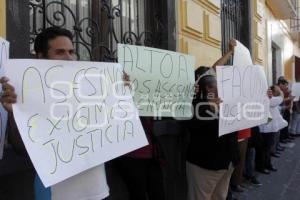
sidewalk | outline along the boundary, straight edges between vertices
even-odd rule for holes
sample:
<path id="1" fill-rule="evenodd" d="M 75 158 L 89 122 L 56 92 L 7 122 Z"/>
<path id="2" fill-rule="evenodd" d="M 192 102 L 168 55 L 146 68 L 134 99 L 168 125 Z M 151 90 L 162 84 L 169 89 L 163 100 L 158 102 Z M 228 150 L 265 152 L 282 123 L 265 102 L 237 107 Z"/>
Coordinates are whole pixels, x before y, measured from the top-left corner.
<path id="1" fill-rule="evenodd" d="M 257 187 L 246 184 L 247 188 L 246 191 L 240 194 L 235 193 L 234 196 L 238 198 L 238 200 L 300 200 L 300 138 L 298 138 L 293 141 L 294 144 L 288 144 L 284 152 L 282 152 L 280 158 L 276 158 L 272 157 L 273 164 L 278 170 L 277 172 L 273 172 L 269 175 L 265 175 L 258 173 L 258 180 L 264 185 Z"/>

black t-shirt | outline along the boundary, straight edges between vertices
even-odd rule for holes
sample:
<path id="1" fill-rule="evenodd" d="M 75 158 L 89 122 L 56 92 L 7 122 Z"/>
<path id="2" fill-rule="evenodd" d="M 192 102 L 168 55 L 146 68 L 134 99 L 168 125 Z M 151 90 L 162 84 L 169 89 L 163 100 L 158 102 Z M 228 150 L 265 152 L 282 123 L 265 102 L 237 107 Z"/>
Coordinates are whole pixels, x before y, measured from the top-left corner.
<path id="1" fill-rule="evenodd" d="M 218 117 L 211 119 L 203 120 L 205 119 L 197 119 L 195 114 L 193 118 L 188 123 L 188 129 L 191 135 L 187 153 L 187 160 L 191 163 L 203 168 L 211 170 L 217 170 L 228 169 L 229 165 L 231 162 L 235 165 L 237 164 L 239 159 L 238 148 L 238 144 L 237 133 L 233 133 L 225 135 L 221 137 L 218 136 L 218 132 L 219 128 L 218 123 Z M 199 116 L 203 117 L 207 117 L 212 116 L 207 112 L 212 112 L 211 108 L 207 105 L 202 105 L 204 106 L 200 106 L 197 112 Z M 199 103 L 199 101 L 193 103 L 195 104 Z"/>

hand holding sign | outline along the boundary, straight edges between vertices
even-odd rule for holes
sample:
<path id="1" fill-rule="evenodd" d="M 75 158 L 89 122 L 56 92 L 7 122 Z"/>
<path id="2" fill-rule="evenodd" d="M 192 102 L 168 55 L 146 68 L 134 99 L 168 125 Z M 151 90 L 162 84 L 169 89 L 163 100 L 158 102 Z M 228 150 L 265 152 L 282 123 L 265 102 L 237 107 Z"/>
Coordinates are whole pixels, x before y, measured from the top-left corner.
<path id="1" fill-rule="evenodd" d="M 230 51 L 234 52 L 235 48 L 236 47 L 238 42 L 236 40 L 232 38 L 231 40 L 230 38 L 229 45 L 229 51 Z"/>
<path id="2" fill-rule="evenodd" d="M 131 85 L 130 77 L 124 70 L 123 73 L 123 78 L 122 76 L 124 83 L 124 85 L 130 87 Z"/>
<path id="3" fill-rule="evenodd" d="M 261 66 L 257 66 L 253 65 L 249 50 L 237 41 L 237 44 L 234 55 L 233 66 L 221 66 L 217 67 L 218 93 L 224 102 L 220 106 L 219 132 L 219 136 L 240 130 L 253 127 L 267 122 L 269 111 L 269 98 L 267 94 L 268 87 L 265 75 Z"/>
<path id="4" fill-rule="evenodd" d="M 10 80 L 6 77 L 2 77 L 0 80 L 0 82 L 2 86 L 1 98 L 1 102 L 4 108 L 7 112 L 12 112 L 12 104 L 15 103 L 16 103 L 17 97 L 14 87 L 8 83 L 9 81 Z"/>
<path id="5" fill-rule="evenodd" d="M 0 105 L 0 125 L 1 123 L 0 130 L 0 159 L 2 159 L 4 146 L 5 138 L 6 127 L 7 121 L 7 112 L 6 112 L 3 107 L 5 105 L 4 104 Z M 3 65 L 5 61 L 9 59 L 9 42 L 0 37 L 0 77 L 2 77 L 4 75 L 3 70 Z M 1 103 L 2 101 L 3 93 L 1 88 L 0 90 L 1 94 Z M 3 89 L 3 84 L 2 87 Z"/>
<path id="6" fill-rule="evenodd" d="M 6 73 L 15 89 L 17 95 L 17 103 L 13 105 L 13 114 L 27 151 L 42 181 L 46 187 L 50 186 L 121 155 L 142 147 L 146 145 L 147 141 L 129 90 L 124 84 L 122 79 L 123 73 L 122 68 L 119 64 L 111 63 L 87 62 L 80 62 L 49 60 L 11 60 L 6 63 Z M 10 87 L 10 95 L 14 90 Z M 18 71 L 12 68 L 18 66 Z M 11 102 L 6 98 L 7 104 Z"/>
<path id="7" fill-rule="evenodd" d="M 195 61 L 194 57 L 175 52 L 159 49 L 130 45 L 118 44 L 118 62 L 124 66 L 124 70 L 132 79 L 132 93 L 134 97 L 134 100 L 138 107 L 140 116 L 177 117 L 190 117 L 192 113 L 191 104 L 194 93 L 194 67 Z"/>

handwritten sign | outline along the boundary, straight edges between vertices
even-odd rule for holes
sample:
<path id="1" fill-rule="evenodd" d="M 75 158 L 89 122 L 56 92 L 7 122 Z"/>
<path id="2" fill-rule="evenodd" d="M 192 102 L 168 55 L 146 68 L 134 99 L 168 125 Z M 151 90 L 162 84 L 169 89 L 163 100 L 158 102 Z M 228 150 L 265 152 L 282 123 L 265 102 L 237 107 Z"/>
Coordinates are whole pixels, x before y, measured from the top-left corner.
<path id="1" fill-rule="evenodd" d="M 0 159 L 2 159 L 3 155 L 4 146 L 5 140 L 5 136 L 7 120 L 7 113 L 1 103 L 0 108 Z M 9 42 L 0 37 L 0 77 L 2 77 L 4 75 L 3 64 L 5 61 L 9 59 Z M 0 87 L 0 92 L 2 91 L 2 87 Z"/>
<path id="2" fill-rule="evenodd" d="M 219 136 L 230 133 L 232 132 L 249 128 L 266 123 L 269 115 L 269 100 L 266 93 L 268 88 L 267 81 L 262 67 L 250 65 L 251 66 L 218 66 L 217 68 L 218 95 L 223 101 L 220 106 L 219 132 Z"/>
<path id="3" fill-rule="evenodd" d="M 5 71 L 15 88 L 18 95 L 17 103 L 13 106 L 14 116 L 23 141 L 34 165 L 43 183 L 47 187 L 62 181 L 72 176 L 103 163 L 116 157 L 147 145 L 147 140 L 141 124 L 129 90 L 122 81 L 123 69 L 119 64 L 110 63 L 38 60 L 11 60 L 5 63 Z"/>
<path id="4" fill-rule="evenodd" d="M 194 92 L 194 72 L 195 58 L 191 56 L 169 51 L 159 49 L 137 46 L 118 44 L 118 55 L 119 63 L 124 66 L 125 72 L 129 74 L 132 82 L 133 82 L 132 89 L 134 100 L 138 107 L 139 113 L 142 116 L 182 117 L 190 117 L 192 114 L 191 104 Z"/>
<path id="5" fill-rule="evenodd" d="M 299 100 L 300 94 L 300 83 L 294 83 L 292 86 L 292 96 L 297 97 L 298 97 Z"/>

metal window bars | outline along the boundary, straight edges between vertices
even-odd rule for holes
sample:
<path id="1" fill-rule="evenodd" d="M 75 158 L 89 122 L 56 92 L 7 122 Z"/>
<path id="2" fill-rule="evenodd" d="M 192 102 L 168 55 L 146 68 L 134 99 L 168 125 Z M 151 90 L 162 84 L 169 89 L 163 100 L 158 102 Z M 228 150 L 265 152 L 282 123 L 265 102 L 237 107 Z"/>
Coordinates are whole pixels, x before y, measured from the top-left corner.
<path id="1" fill-rule="evenodd" d="M 36 35 L 49 26 L 58 26 L 71 30 L 74 36 L 74 43 L 77 55 L 79 60 L 109 61 L 113 62 L 117 61 L 117 43 L 122 43 L 157 47 L 162 43 L 162 39 L 165 32 L 162 22 L 160 12 L 155 6 L 158 0 L 59 0 L 29 0 L 30 24 L 30 37 L 31 53 L 33 53 L 33 45 Z"/>

